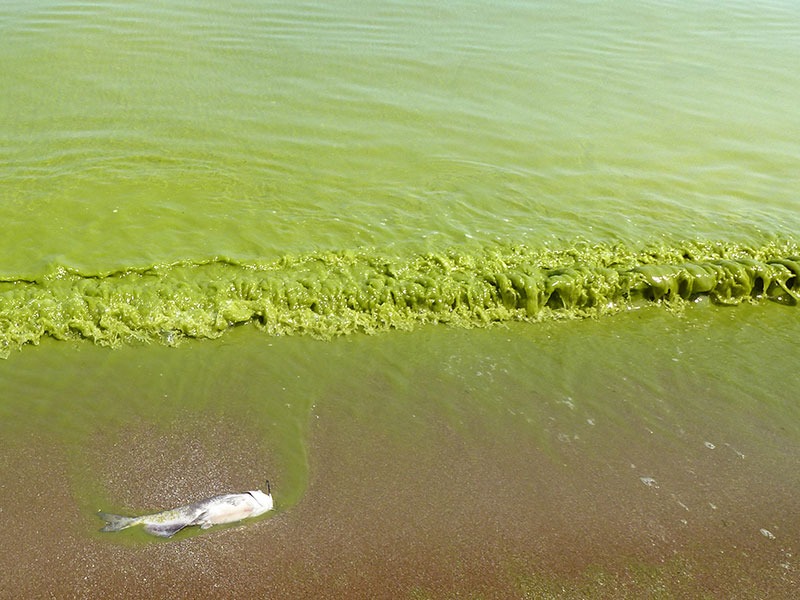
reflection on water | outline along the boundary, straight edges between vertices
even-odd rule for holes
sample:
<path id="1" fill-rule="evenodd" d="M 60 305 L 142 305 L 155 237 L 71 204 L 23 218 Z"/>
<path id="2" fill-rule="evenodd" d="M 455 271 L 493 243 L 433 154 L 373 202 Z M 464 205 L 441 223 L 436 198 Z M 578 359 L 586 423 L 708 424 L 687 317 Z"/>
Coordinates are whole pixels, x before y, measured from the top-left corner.
<path id="1" fill-rule="evenodd" d="M 795 31 L 798 6 L 776 2 L 728 2 L 717 7 L 694 3 L 622 2 L 607 6 L 557 2 L 383 2 L 287 3 L 244 0 L 231 5 L 195 0 L 163 6 L 144 2 L 7 2 L 0 10 L 0 56 L 5 84 L 0 103 L 0 161 L 2 169 L 3 274 L 46 270 L 56 263 L 90 272 L 222 255 L 245 260 L 273 259 L 288 253 L 373 247 L 404 254 L 468 244 L 518 243 L 567 245 L 574 237 L 634 244 L 656 240 L 718 239 L 753 244 L 797 231 L 796 192 L 800 121 L 794 103 L 800 89 Z"/>

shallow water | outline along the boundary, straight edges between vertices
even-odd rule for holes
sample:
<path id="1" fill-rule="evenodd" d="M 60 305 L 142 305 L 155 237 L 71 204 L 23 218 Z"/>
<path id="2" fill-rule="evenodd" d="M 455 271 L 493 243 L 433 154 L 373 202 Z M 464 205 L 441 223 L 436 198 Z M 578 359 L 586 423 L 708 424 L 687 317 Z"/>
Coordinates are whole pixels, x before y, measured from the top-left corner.
<path id="1" fill-rule="evenodd" d="M 217 256 L 246 260 L 274 259 L 288 253 L 373 247 L 387 253 L 413 254 L 453 247 L 515 243 L 569 245 L 576 237 L 633 244 L 701 238 L 755 244 L 797 232 L 796 195 L 799 117 L 794 100 L 800 88 L 795 4 L 782 2 L 666 3 L 617 2 L 602 6 L 579 3 L 451 2 L 314 3 L 240 2 L 225 4 L 193 0 L 162 6 L 147 2 L 9 2 L 0 9 L 0 54 L 6 90 L 0 102 L 3 275 L 40 274 L 60 265 L 90 273 Z"/>
<path id="2" fill-rule="evenodd" d="M 566 3 L 413 3 L 285 5 L 244 2 L 224 7 L 197 1 L 162 8 L 146 2 L 77 3 L 69 2 L 8 3 L 2 10 L 0 52 L 8 90 L 0 100 L 2 198 L 0 353 L 48 336 L 83 337 L 111 345 L 139 340 L 216 337 L 233 323 L 260 321 L 269 332 L 326 334 L 409 326 L 414 317 L 393 315 L 397 306 L 426 304 L 452 309 L 454 294 L 429 283 L 454 277 L 471 304 L 525 307 L 525 317 L 541 317 L 529 298 L 545 303 L 553 290 L 535 283 L 567 268 L 589 269 L 591 280 L 607 278 L 596 267 L 628 270 L 651 264 L 700 266 L 719 260 L 785 261 L 797 258 L 796 164 L 800 143 L 790 132 L 800 128 L 794 103 L 800 84 L 793 5 L 728 3 L 723 7 L 623 2 L 603 7 Z M 630 290 L 597 291 L 597 283 L 582 276 L 566 284 L 598 306 L 618 306 Z M 744 299 L 767 291 L 774 276 L 752 291 L 752 281 L 711 295 Z M 797 286 L 796 264 L 776 276 Z M 254 286 L 274 296 L 265 303 L 249 294 Z M 388 277 L 376 299 L 358 299 Z M 473 313 L 461 323 L 473 326 L 487 319 Z M 173 265 L 204 267 L 174 275 Z M 524 254 L 522 272 L 506 267 Z M 414 267 L 420 262 L 441 263 L 436 270 Z M 347 270 L 354 254 L 364 265 Z M 310 304 L 310 316 L 291 313 Z M 726 269 L 721 282 L 740 277 Z M 343 262 L 344 278 L 330 274 Z M 488 320 L 515 318 L 494 313 Z"/>
<path id="3" fill-rule="evenodd" d="M 290 598 L 336 588 L 367 596 L 600 595 L 605 584 L 617 595 L 778 594 L 796 584 L 797 480 L 787 458 L 798 453 L 796 306 L 800 289 L 797 197 L 800 148 L 798 6 L 791 2 L 380 2 L 182 2 L 37 0 L 0 5 L 0 224 L 0 403 L 3 477 L 1 509 L 25 551 L 5 558 L 1 590 L 25 580 L 30 595 L 101 595 L 127 588 L 129 595 L 280 589 Z M 134 531 L 112 538 L 98 534 L 94 510 L 144 511 L 262 485 L 267 476 L 275 485 L 277 515 L 253 524 L 152 544 Z M 237 551 L 268 553 L 282 569 L 261 569 L 231 562 Z M 118 579 L 104 580 L 97 565 L 113 559 L 130 565 Z M 180 576 L 156 570 L 161 561 L 180 561 Z M 264 532 L 282 541 L 284 550 L 265 547 Z M 375 532 L 387 522 L 394 532 L 376 543 Z M 51 496 L 41 495 L 46 481 L 58 482 Z"/>
<path id="4" fill-rule="evenodd" d="M 408 333 L 346 337 L 325 343 L 304 337 L 280 337 L 267 344 L 257 329 L 246 326 L 215 342 L 191 342 L 176 349 L 138 346 L 109 350 L 92 345 L 47 343 L 10 359 L 16 368 L 3 374 L 7 392 L 2 421 L 3 470 L 16 476 L 3 481 L 0 494 L 9 523 L 5 533 L 19 540 L 20 552 L 4 555 L 2 589 L 22 581 L 33 594 L 45 591 L 76 596 L 192 594 L 212 598 L 220 585 L 230 592 L 281 590 L 280 597 L 311 597 L 323 590 L 362 597 L 447 597 L 455 593 L 497 597 L 552 594 L 568 598 L 612 593 L 610 597 L 753 594 L 780 595 L 796 586 L 799 478 L 786 461 L 800 450 L 794 347 L 798 331 L 793 306 L 695 306 L 679 316 L 651 307 L 602 319 L 466 330 L 435 326 Z M 277 502 L 277 513 L 243 526 L 182 533 L 174 541 L 155 541 L 138 531 L 101 535 L 95 509 L 137 513 L 177 505 L 220 492 L 259 486 L 269 476 Z M 236 557 L 261 556 L 260 568 Z M 97 567 L 104 564 L 125 564 L 123 571 Z M 43 570 L 61 575 L 42 579 Z"/>

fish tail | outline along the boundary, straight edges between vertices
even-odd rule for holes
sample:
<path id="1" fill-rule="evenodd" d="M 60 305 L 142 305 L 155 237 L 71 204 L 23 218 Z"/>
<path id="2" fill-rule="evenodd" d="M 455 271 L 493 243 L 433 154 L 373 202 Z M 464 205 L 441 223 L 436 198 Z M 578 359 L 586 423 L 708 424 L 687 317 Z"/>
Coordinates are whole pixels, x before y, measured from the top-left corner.
<path id="1" fill-rule="evenodd" d="M 107 523 L 100 531 L 109 532 L 119 531 L 137 524 L 141 521 L 139 517 L 130 517 L 107 513 L 100 511 L 97 515 Z"/>

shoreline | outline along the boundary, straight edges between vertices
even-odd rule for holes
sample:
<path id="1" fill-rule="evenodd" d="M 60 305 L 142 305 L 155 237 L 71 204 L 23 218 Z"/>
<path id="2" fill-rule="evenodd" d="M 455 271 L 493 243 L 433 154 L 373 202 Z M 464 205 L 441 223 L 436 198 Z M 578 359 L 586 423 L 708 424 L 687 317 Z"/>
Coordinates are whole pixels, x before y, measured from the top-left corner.
<path id="1" fill-rule="evenodd" d="M 15 597 L 120 598 L 259 596 L 277 598 L 376 598 L 643 597 L 788 597 L 798 582 L 793 566 L 800 515 L 793 501 L 797 482 L 783 488 L 772 473 L 757 474 L 757 460 L 708 450 L 689 456 L 671 442 L 652 446 L 649 459 L 659 460 L 658 487 L 641 482 L 638 469 L 601 467 L 617 453 L 564 453 L 561 464 L 535 446 L 514 440 L 477 444 L 444 426 L 416 449 L 386 438 L 378 426 L 367 431 L 359 421 L 342 428 L 339 415 L 322 412 L 313 427 L 311 481 L 303 499 L 289 510 L 280 510 L 280 481 L 274 487 L 279 509 L 274 516 L 167 542 L 86 534 L 86 516 L 79 513 L 62 473 L 68 468 L 44 442 L 40 453 L 26 456 L 3 447 L 5 470 L 25 474 L 14 483 L 23 488 L 49 481 L 51 492 L 32 511 L 30 504 L 3 502 L 7 544 L 13 542 L 16 552 L 3 554 L 1 590 L 14 590 Z M 707 506 L 711 487 L 725 505 Z M 729 469 L 738 469 L 742 478 L 730 480 Z M 776 539 L 768 539 L 758 529 L 771 530 Z M 637 451 L 644 465 L 647 458 L 641 447 Z M 776 511 L 785 517 L 776 528 Z M 3 485 L 4 497 L 13 484 Z"/>
<path id="2" fill-rule="evenodd" d="M 731 313 L 722 310 L 677 318 L 652 311 L 611 320 L 564 323 L 557 327 L 523 327 L 491 331 L 429 330 L 326 344 L 288 338 L 266 344 L 258 332 L 241 330 L 226 343 L 194 344 L 181 349 L 133 348 L 110 351 L 88 346 L 53 345 L 35 349 L 15 359 L 0 437 L 0 515 L 4 521 L 0 539 L 9 550 L 0 557 L 0 597 L 119 598 L 218 597 L 319 598 L 575 598 L 790 597 L 797 587 L 800 475 L 786 460 L 800 449 L 795 403 L 760 385 L 790 364 L 797 334 L 785 312 L 738 308 L 736 327 L 723 327 Z M 219 493 L 259 488 L 269 476 L 277 507 L 274 515 L 163 541 L 135 532 L 100 534 L 96 509 L 138 512 L 171 507 Z M 773 362 L 748 363 L 750 356 L 777 356 Z"/>

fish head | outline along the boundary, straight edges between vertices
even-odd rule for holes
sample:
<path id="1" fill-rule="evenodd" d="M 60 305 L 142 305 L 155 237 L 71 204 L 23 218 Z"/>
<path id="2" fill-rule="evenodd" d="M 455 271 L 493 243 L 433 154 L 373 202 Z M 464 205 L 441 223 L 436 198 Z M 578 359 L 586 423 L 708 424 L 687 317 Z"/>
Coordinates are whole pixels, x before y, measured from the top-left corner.
<path id="1" fill-rule="evenodd" d="M 256 516 L 273 509 L 273 499 L 271 494 L 266 494 L 260 490 L 254 490 L 248 492 L 254 501 L 255 505 L 253 512 L 251 516 Z"/>

